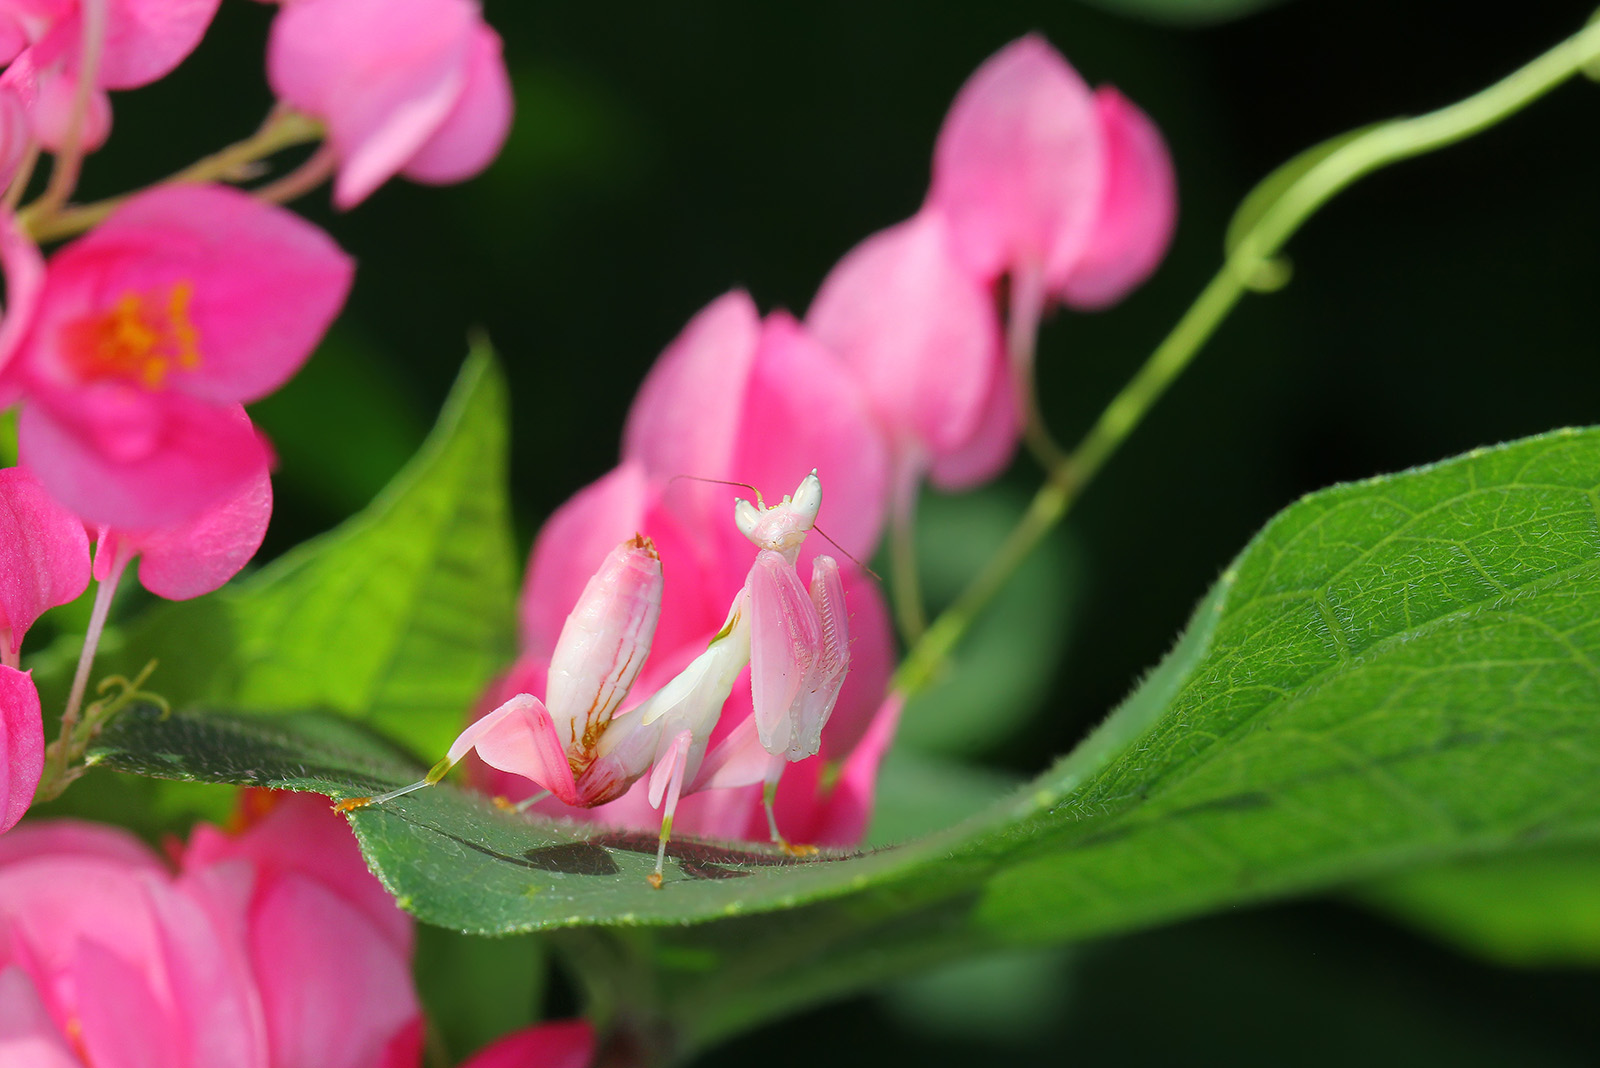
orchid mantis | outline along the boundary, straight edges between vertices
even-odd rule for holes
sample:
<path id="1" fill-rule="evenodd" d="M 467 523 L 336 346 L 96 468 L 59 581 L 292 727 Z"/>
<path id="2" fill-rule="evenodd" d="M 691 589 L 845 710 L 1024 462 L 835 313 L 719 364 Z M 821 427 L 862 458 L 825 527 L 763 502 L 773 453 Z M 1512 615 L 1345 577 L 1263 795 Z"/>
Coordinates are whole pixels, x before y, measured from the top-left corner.
<path id="1" fill-rule="evenodd" d="M 588 583 L 560 633 L 550 666 L 546 698 L 520 693 L 468 727 L 422 780 L 377 796 L 342 801 L 340 811 L 382 803 L 437 782 L 470 750 L 491 767 L 526 777 L 567 805 L 590 808 L 618 798 L 647 773 L 649 804 L 663 811 L 657 859 L 650 883 L 660 889 L 674 812 L 681 797 L 700 790 L 761 784 L 772 840 L 793 852 L 779 832 L 772 802 L 786 764 L 815 755 L 849 667 L 848 623 L 839 564 L 829 555 L 814 558 L 809 588 L 797 576 L 797 556 L 822 504 L 821 483 L 814 470 L 777 505 L 736 499 L 733 516 L 739 531 L 758 548 L 756 558 L 721 627 L 701 653 L 660 689 L 626 710 L 619 711 L 648 654 L 659 617 L 664 577 L 654 542 L 640 533 L 614 548 Z M 707 753 L 724 705 L 746 665 L 750 670 L 754 714 Z"/>

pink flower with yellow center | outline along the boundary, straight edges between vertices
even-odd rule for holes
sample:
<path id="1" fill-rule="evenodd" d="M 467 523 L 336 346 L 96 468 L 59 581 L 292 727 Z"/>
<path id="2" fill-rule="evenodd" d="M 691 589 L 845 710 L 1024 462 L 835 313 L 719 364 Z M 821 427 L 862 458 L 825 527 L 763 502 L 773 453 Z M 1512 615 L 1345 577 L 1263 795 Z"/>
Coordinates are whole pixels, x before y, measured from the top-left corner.
<path id="1" fill-rule="evenodd" d="M 39 254 L 12 226 L 0 239 L 12 301 L 0 333 L 0 378 L 26 401 L 19 428 L 20 453 L 55 498 L 90 523 L 129 531 L 177 526 L 245 491 L 270 465 L 270 451 L 239 407 L 275 391 L 301 366 L 342 306 L 351 282 L 352 262 L 321 230 L 291 213 L 225 187 L 180 184 L 134 195 L 91 234 L 57 251 L 40 278 Z"/>

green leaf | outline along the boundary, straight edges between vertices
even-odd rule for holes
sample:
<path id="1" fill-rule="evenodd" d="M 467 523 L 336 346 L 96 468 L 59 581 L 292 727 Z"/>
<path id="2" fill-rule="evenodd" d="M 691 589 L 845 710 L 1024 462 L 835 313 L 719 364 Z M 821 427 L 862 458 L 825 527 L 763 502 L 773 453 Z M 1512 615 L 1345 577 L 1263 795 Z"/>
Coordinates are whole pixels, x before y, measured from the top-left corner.
<path id="1" fill-rule="evenodd" d="M 1276 5 L 1283 0 L 1088 0 L 1094 5 L 1114 12 L 1155 22 L 1179 25 L 1207 25 L 1236 19 Z"/>
<path id="2" fill-rule="evenodd" d="M 129 626 L 102 666 L 102 673 L 131 673 L 152 659 L 160 661 L 150 686 L 177 706 L 205 704 L 267 712 L 321 708 L 367 722 L 425 756 L 442 752 L 459 730 L 463 717 L 486 683 L 513 656 L 516 571 L 506 496 L 507 413 L 504 380 L 487 345 L 479 345 L 469 357 L 433 431 L 416 456 L 368 508 L 330 533 L 305 543 L 260 571 L 208 598 L 156 607 Z"/>
<path id="3" fill-rule="evenodd" d="M 1078 749 L 1035 783 L 961 824 L 897 848 L 794 860 L 761 848 L 675 842 L 665 890 L 648 889 L 654 836 L 516 818 L 447 785 L 354 813 L 353 824 L 371 864 L 400 901 L 430 923 L 494 933 L 588 924 L 682 924 L 814 904 L 806 951 L 914 929 L 914 916 L 940 917 L 904 941 L 925 959 L 941 946 L 1080 938 L 1275 896 L 1333 888 L 1430 863 L 1545 844 L 1600 841 L 1600 716 L 1600 431 L 1562 431 L 1306 497 L 1275 518 L 1224 574 L 1175 648 L 1128 701 Z M 220 716 L 162 717 L 147 709 L 116 721 L 93 755 L 100 764 L 147 773 L 362 795 L 418 777 L 421 770 L 314 719 L 264 724 Z M 831 971 L 828 981 L 800 971 L 785 981 L 810 996 L 825 982 L 854 983 L 859 976 Z M 755 944 L 734 925 L 725 941 Z"/>
<path id="4" fill-rule="evenodd" d="M 1462 948 L 1499 963 L 1521 966 L 1600 965 L 1600 842 L 1560 845 L 1499 856 L 1483 857 L 1409 871 L 1360 888 L 1357 893 L 1362 900 Z"/>

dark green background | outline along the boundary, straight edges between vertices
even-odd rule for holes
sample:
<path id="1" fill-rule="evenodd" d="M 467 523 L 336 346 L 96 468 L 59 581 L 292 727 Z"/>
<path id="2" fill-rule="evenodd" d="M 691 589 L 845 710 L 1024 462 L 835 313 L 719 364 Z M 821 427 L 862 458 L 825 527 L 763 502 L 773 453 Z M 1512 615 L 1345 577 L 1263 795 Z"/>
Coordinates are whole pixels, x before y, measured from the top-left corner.
<path id="1" fill-rule="evenodd" d="M 1109 313 L 1058 316 L 1044 332 L 1040 362 L 1044 409 L 1069 441 L 1159 340 L 1218 264 L 1222 228 L 1238 199 L 1274 165 L 1315 141 L 1362 123 L 1439 106 L 1485 85 L 1579 26 L 1592 5 L 1550 2 L 1481 9 L 1444 0 L 1301 0 L 1213 28 L 1167 28 L 1074 3 L 613 5 L 487 0 L 487 15 L 504 35 L 520 108 L 511 144 L 484 178 L 444 191 L 393 183 L 352 214 L 331 214 L 321 192 L 303 206 L 361 261 L 355 293 L 337 333 L 295 384 L 256 412 L 282 451 L 271 553 L 325 528 L 363 503 L 419 442 L 464 352 L 467 328 L 485 327 L 505 358 L 515 392 L 515 499 L 525 540 L 548 511 L 610 466 L 633 385 L 690 315 L 731 285 L 749 286 L 762 306 L 802 310 L 828 267 L 859 238 L 912 212 L 923 194 L 933 137 L 954 89 L 983 58 L 1023 31 L 1042 30 L 1092 82 L 1115 82 L 1162 125 L 1177 160 L 1181 209 L 1176 247 L 1149 286 Z M 1321 213 L 1289 247 L 1297 272 L 1288 290 L 1247 301 L 1096 484 L 1069 525 L 1081 560 L 1072 640 L 1036 726 L 988 755 L 1000 765 L 1035 772 L 1103 715 L 1161 653 L 1220 568 L 1270 515 L 1308 489 L 1447 456 L 1477 445 L 1600 419 L 1600 87 L 1579 82 L 1482 138 L 1369 179 Z M 874 1063 L 899 1054 L 926 1064 L 981 1063 L 991 1057 L 1090 1064 L 1596 1063 L 1600 981 L 1586 973 L 1509 973 L 1482 966 L 1351 908 L 1325 902 L 1235 915 L 1089 947 L 1072 958 L 1013 961 L 974 985 L 1033 992 L 965 1014 L 942 1012 L 926 990 L 870 999 L 772 1027 L 727 1051 L 727 1063 Z M 268 7 L 227 0 L 210 39 L 171 80 L 117 99 L 113 143 L 89 164 L 83 192 L 96 196 L 152 179 L 248 131 L 270 103 L 260 70 Z M 1025 460 L 1008 477 L 1026 493 L 1038 476 Z"/>

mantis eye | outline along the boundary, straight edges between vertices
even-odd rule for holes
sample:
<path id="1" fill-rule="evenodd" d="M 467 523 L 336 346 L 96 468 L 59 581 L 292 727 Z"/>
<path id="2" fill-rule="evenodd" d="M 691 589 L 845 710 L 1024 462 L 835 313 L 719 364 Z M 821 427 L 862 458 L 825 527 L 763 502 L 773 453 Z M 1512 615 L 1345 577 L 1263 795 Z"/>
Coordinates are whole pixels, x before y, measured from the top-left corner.
<path id="1" fill-rule="evenodd" d="M 757 539 L 757 531 L 761 518 L 761 511 L 747 500 L 741 498 L 736 500 L 734 512 L 737 527 L 743 535 L 753 541 Z"/>

